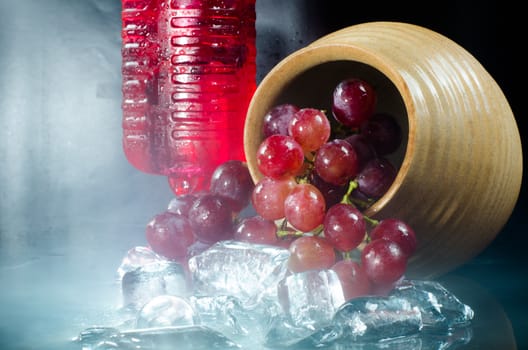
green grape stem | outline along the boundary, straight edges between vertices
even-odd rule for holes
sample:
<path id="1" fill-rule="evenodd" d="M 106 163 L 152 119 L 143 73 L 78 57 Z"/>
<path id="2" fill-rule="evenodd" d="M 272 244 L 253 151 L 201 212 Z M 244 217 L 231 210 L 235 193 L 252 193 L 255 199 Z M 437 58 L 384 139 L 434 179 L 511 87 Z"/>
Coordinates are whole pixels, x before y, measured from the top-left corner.
<path id="1" fill-rule="evenodd" d="M 356 203 L 351 197 L 352 192 L 356 189 L 358 188 L 358 182 L 354 180 L 353 180 L 349 182 L 349 183 L 347 191 L 343 197 L 341 201 L 341 203 L 347 204 L 356 205 Z M 379 221 L 364 215 L 364 220 L 372 226 L 377 226 L 379 223 Z M 361 203 L 366 203 L 363 201 L 361 201 Z"/>

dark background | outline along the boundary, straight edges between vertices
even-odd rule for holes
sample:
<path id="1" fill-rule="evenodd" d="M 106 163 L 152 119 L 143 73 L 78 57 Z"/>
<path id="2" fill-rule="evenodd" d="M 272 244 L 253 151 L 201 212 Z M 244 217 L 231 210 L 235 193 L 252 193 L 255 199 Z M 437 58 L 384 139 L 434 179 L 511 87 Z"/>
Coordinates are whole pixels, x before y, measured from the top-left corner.
<path id="1" fill-rule="evenodd" d="M 0 349 L 63 349 L 69 339 L 94 322 L 111 323 L 111 311 L 116 301 L 115 271 L 126 251 L 136 245 L 144 245 L 144 226 L 152 216 L 165 208 L 172 196 L 165 179 L 140 173 L 128 164 L 121 150 L 120 4 L 119 0 L 0 0 Z M 523 52 L 526 40 L 525 20 L 519 7 L 506 1 L 460 1 L 424 2 L 420 5 L 399 2 L 304 0 L 257 0 L 257 17 L 258 81 L 282 58 L 323 35 L 350 25 L 377 20 L 404 21 L 428 27 L 452 39 L 473 54 L 495 79 L 506 95 L 517 121 L 522 140 L 526 142 L 526 78 Z M 528 258 L 526 252 L 527 239 L 526 174 L 518 203 L 509 221 L 490 246 L 475 259 L 453 272 L 489 292 L 505 312 L 513 328 L 519 349 L 528 348 L 526 306 Z"/>

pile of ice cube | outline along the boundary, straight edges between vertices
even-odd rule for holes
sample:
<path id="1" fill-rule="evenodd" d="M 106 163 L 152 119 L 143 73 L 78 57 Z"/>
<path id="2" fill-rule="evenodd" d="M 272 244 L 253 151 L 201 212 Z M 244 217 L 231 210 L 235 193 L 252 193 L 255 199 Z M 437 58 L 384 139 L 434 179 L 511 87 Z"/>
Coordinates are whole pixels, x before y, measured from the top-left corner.
<path id="1" fill-rule="evenodd" d="M 333 270 L 314 270 L 289 275 L 286 265 L 290 253 L 286 248 L 233 241 L 221 241 L 189 260 L 188 272 L 178 263 L 164 259 L 146 247 L 135 247 L 127 253 L 117 271 L 122 286 L 122 304 L 120 309 L 126 316 L 121 324 L 87 328 L 80 333 L 76 340 L 83 350 L 126 349 L 254 349 L 310 349 L 321 348 L 338 350 L 345 349 L 452 349 L 461 344 L 467 344 L 472 338 L 471 323 L 474 311 L 438 282 L 417 280 L 403 280 L 386 296 L 367 296 L 345 301 L 339 279 Z"/>

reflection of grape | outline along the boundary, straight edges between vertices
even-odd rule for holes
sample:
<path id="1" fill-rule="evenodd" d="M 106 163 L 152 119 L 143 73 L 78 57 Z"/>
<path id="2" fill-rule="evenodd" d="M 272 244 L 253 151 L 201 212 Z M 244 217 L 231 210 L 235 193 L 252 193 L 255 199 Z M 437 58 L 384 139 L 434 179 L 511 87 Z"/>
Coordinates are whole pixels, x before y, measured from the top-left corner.
<path id="1" fill-rule="evenodd" d="M 233 234 L 233 211 L 230 205 L 230 201 L 225 197 L 217 194 L 207 193 L 198 198 L 190 209 L 188 215 L 191 226 L 196 237 L 201 241 L 208 243 L 212 243 L 227 239 L 232 238 Z"/>
<path id="2" fill-rule="evenodd" d="M 302 147 L 291 136 L 279 135 L 272 135 L 271 137 L 265 138 L 258 148 L 256 157 L 259 170 L 263 175 L 276 179 L 282 178 L 288 176 L 295 176 L 302 168 L 304 161 L 304 153 Z"/>
<path id="3" fill-rule="evenodd" d="M 284 202 L 284 211 L 287 221 L 295 228 L 303 232 L 308 232 L 315 229 L 323 223 L 326 207 L 323 195 L 321 193 L 316 187 L 307 183 L 296 185 L 291 192 L 286 198 Z"/>
<path id="4" fill-rule="evenodd" d="M 365 246 L 361 254 L 361 263 L 370 281 L 374 284 L 384 286 L 389 285 L 401 278 L 406 270 L 407 259 L 406 255 L 398 244 L 392 241 L 383 239 L 378 239 L 372 241 Z"/>
<path id="5" fill-rule="evenodd" d="M 370 291 L 370 282 L 363 268 L 359 263 L 349 259 L 345 259 L 337 262 L 330 268 L 337 273 L 342 286 L 344 295 L 346 300 L 349 300 L 356 297 L 368 295 Z"/>
<path id="6" fill-rule="evenodd" d="M 317 236 L 303 236 L 293 241 L 290 246 L 290 256 L 288 262 L 288 267 L 291 272 L 300 272 L 315 269 L 327 269 L 334 265 L 336 258 L 335 252 L 332 245 L 322 238 Z"/>
<path id="7" fill-rule="evenodd" d="M 363 122 L 369 118 L 374 111 L 376 100 L 376 94 L 372 86 L 363 80 L 357 79 L 348 79 L 340 82 L 336 87 L 333 93 L 332 112 L 336 120 L 349 127 L 359 127 Z"/>
<path id="8" fill-rule="evenodd" d="M 167 211 L 154 216 L 147 225 L 146 230 L 146 239 L 153 251 L 169 259 L 174 260 L 181 261 L 185 259 L 187 255 L 187 248 L 193 244 L 195 240 L 191 226 L 187 218 L 181 215 L 175 214 Z"/>
<path id="9" fill-rule="evenodd" d="M 253 190 L 251 201 L 256 212 L 263 217 L 269 220 L 275 220 L 283 218 L 285 217 L 284 208 L 284 203 L 286 198 L 296 185 L 296 180 L 292 177 L 276 180 L 268 177 L 264 177 L 258 181 Z"/>
<path id="10" fill-rule="evenodd" d="M 364 239 L 366 232 L 366 225 L 361 212 L 353 206 L 348 204 L 339 203 L 331 207 L 326 213 L 324 221 L 324 235 L 327 240 L 334 245 L 336 249 L 342 252 L 348 252 L 357 247 Z"/>
<path id="11" fill-rule="evenodd" d="M 221 164 L 216 168 L 211 177 L 210 188 L 210 192 L 222 195 L 232 200 L 231 205 L 234 211 L 238 212 L 245 208 L 249 203 L 251 195 L 254 185 L 246 163 L 239 160 L 231 160 Z"/>

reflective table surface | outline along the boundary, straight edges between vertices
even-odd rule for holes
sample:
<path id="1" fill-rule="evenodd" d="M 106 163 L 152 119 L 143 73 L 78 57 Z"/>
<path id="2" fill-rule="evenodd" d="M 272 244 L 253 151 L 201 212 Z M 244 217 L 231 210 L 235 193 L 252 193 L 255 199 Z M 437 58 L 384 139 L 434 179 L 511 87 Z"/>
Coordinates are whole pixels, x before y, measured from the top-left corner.
<path id="1" fill-rule="evenodd" d="M 113 307 L 120 296 L 114 275 L 125 252 L 134 246 L 145 245 L 144 227 L 153 215 L 165 209 L 172 196 L 165 178 L 140 173 L 128 164 L 121 150 L 120 2 L 116 0 L 26 0 L 14 1 L 0 0 L 0 349 L 77 349 L 71 339 L 86 327 L 111 320 Z M 353 14 L 345 11 L 344 6 L 313 0 L 258 0 L 257 5 L 258 80 L 283 57 L 324 34 L 348 25 L 378 19 L 403 20 L 430 27 L 452 38 L 473 53 L 497 80 L 510 101 L 515 115 L 523 116 L 518 86 L 520 61 L 505 44 L 504 37 L 520 32 L 515 9 L 481 4 L 476 8 L 454 2 L 437 8 L 433 4 L 427 11 L 401 5 L 384 8 L 375 4 L 364 4 Z M 526 190 L 525 186 L 510 220 L 489 247 L 475 258 L 443 278 L 451 289 L 476 312 L 471 343 L 460 347 L 470 349 L 523 349 L 528 347 L 528 325 L 526 295 L 528 290 L 526 245 L 527 241 Z M 526 132 L 526 123 L 518 118 L 522 138 Z"/>

